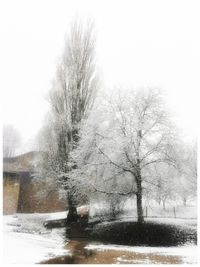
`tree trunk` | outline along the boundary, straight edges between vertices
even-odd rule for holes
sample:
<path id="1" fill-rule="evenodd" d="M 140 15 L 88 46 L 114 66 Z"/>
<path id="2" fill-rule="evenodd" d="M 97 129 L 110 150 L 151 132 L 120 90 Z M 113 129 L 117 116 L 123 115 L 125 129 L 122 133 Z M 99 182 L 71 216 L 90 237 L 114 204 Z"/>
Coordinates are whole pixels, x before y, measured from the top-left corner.
<path id="1" fill-rule="evenodd" d="M 74 204 L 71 196 L 68 196 L 68 212 L 67 219 L 67 223 L 76 222 L 77 222 L 78 218 L 77 209 L 76 205 Z"/>
<path id="2" fill-rule="evenodd" d="M 142 202 L 142 197 L 141 193 L 138 192 L 137 195 L 137 211 L 138 221 L 139 223 L 143 223 L 144 221 L 143 215 Z"/>
<path id="3" fill-rule="evenodd" d="M 161 197 L 159 196 L 157 201 L 160 207 L 161 203 Z"/>
<path id="4" fill-rule="evenodd" d="M 141 135 L 142 133 L 140 129 L 137 133 L 138 135 L 138 149 L 136 154 L 137 158 L 137 162 L 136 173 L 134 176 L 136 182 L 137 188 L 137 192 L 136 196 L 137 200 L 137 209 L 138 223 L 143 223 L 144 221 L 143 211 L 142 206 L 142 181 L 141 172 L 140 163 L 139 148 L 141 140 Z"/>
<path id="5" fill-rule="evenodd" d="M 164 199 L 163 202 L 163 210 L 166 210 L 165 201 Z"/>
<path id="6" fill-rule="evenodd" d="M 142 204 L 142 191 L 141 180 L 141 176 L 137 177 L 137 195 L 136 193 L 137 201 L 137 209 L 138 223 L 143 223 L 144 221 L 143 213 Z"/>
<path id="7" fill-rule="evenodd" d="M 185 196 L 183 199 L 183 204 L 185 208 L 186 206 L 186 204 L 187 200 Z"/>
<path id="8" fill-rule="evenodd" d="M 67 196 L 68 204 L 68 208 L 67 223 L 77 222 L 78 218 L 77 210 L 77 206 L 73 199 L 73 196 L 71 190 L 70 191 Z M 78 131 L 76 130 L 68 131 L 67 136 L 68 140 L 68 144 L 72 143 L 72 149 L 75 149 L 74 144 L 78 142 Z M 74 165 L 73 164 L 72 169 L 74 169 L 78 166 Z"/>

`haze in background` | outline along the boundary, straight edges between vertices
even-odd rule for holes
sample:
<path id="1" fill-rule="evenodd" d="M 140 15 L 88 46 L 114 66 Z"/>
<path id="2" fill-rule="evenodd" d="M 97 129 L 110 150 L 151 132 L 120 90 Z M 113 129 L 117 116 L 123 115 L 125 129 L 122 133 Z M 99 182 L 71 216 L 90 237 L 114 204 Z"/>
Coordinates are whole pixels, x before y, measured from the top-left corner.
<path id="1" fill-rule="evenodd" d="M 199 19 L 198 8 L 198 1 L 121 1 L 111 0 L 107 1 L 99 0 L 83 1 L 51 0 L 14 1 L 6 0 L 3 5 L 3 119 L 5 124 L 11 124 L 19 131 L 23 141 L 18 153 L 26 152 L 34 147 L 34 139 L 41 126 L 48 108 L 47 96 L 55 73 L 58 60 L 62 54 L 66 32 L 69 28 L 71 22 L 74 17 L 87 18 L 93 18 L 96 26 L 97 40 L 97 58 L 100 74 L 106 91 L 119 84 L 131 85 L 135 88 L 147 86 L 160 88 L 164 90 L 168 96 L 168 102 L 177 115 L 176 121 L 188 138 L 194 138 L 197 131 L 197 93 L 198 89 L 197 78 L 197 59 L 199 47 L 198 32 Z"/>

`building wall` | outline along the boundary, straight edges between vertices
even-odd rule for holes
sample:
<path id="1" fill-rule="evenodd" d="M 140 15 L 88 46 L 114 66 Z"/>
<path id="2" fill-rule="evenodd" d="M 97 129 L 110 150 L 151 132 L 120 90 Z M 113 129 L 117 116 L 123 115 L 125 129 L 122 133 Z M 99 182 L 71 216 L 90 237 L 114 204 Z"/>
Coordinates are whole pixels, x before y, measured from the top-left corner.
<path id="1" fill-rule="evenodd" d="M 17 213 L 19 194 L 20 184 L 19 177 L 15 176 L 17 175 L 13 175 L 9 174 L 11 175 L 4 175 L 3 180 L 3 214 L 7 215 Z"/>
<path id="2" fill-rule="evenodd" d="M 25 179 L 21 181 L 20 195 L 18 208 L 18 212 L 23 213 L 31 213 L 36 212 L 40 213 L 51 212 L 55 212 L 62 211 L 66 210 L 66 201 L 59 199 L 59 195 L 57 191 L 56 190 L 52 191 L 46 196 L 47 195 L 41 195 L 43 194 L 39 192 L 45 191 L 45 184 L 39 183 L 37 183 L 32 180 L 28 179 Z"/>
<path id="3" fill-rule="evenodd" d="M 3 161 L 3 214 L 25 213 L 44 212 L 53 212 L 66 210 L 66 201 L 59 198 L 59 194 L 56 190 L 52 190 L 50 193 L 46 194 L 46 190 L 47 186 L 44 180 L 38 183 L 32 178 L 31 173 L 34 169 L 35 159 L 38 155 L 43 155 L 43 153 L 33 151 L 28 153 L 11 158 L 4 158 Z M 42 191 L 45 193 L 43 195 L 37 194 Z"/>
<path id="4" fill-rule="evenodd" d="M 51 191 L 46 197 L 37 193 L 45 189 L 46 185 L 41 183 L 37 183 L 32 179 L 28 173 L 22 175 L 16 174 L 8 174 L 4 173 L 3 178 L 3 214 L 5 215 L 17 213 L 32 213 L 39 212 L 37 213 L 55 212 L 62 211 L 66 210 L 66 201 L 59 198 L 59 193 L 55 190 Z"/>

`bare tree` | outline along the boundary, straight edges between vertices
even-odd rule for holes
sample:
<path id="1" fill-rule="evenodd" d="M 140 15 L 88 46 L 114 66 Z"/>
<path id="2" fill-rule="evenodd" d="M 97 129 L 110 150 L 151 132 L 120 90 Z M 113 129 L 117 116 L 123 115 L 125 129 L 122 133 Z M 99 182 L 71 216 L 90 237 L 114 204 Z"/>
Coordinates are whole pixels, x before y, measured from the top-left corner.
<path id="1" fill-rule="evenodd" d="M 58 165 L 54 169 L 56 172 L 56 178 L 64 187 L 67 193 L 67 197 L 69 209 L 68 216 L 68 221 L 76 220 L 77 217 L 76 202 L 74 191 L 75 186 L 70 179 L 68 173 L 72 168 L 76 168 L 75 164 L 69 162 L 69 155 L 72 150 L 77 147 L 79 139 L 79 131 L 81 127 L 82 120 L 86 118 L 93 104 L 95 98 L 95 94 L 98 86 L 95 63 L 95 48 L 94 27 L 92 22 L 88 22 L 85 24 L 81 21 L 76 20 L 76 21 L 72 23 L 70 33 L 67 37 L 64 52 L 58 67 L 55 80 L 50 95 L 50 101 L 52 117 L 50 131 L 53 132 L 54 138 L 54 149 L 51 159 Z"/>
<path id="2" fill-rule="evenodd" d="M 148 169 L 148 180 L 149 184 L 147 188 L 144 190 L 148 192 L 147 193 L 149 199 L 147 200 L 154 200 L 160 205 L 162 204 L 164 211 L 166 208 L 166 202 L 171 201 L 176 199 L 177 191 L 177 181 L 179 181 L 178 170 L 173 166 L 163 163 L 158 164 L 160 165 L 155 165 Z M 145 196 L 146 198 L 146 194 L 145 192 Z"/>
<path id="3" fill-rule="evenodd" d="M 188 205 L 187 204 L 187 201 L 193 199 L 193 201 L 196 197 L 197 189 L 197 145 L 196 143 L 188 144 L 190 143 L 186 144 L 183 143 L 181 147 L 179 147 L 179 154 L 177 160 L 178 161 L 179 181 L 177 185 L 177 191 L 178 195 L 182 200 L 184 206 Z"/>
<path id="4" fill-rule="evenodd" d="M 116 100 L 113 98 L 107 106 L 107 111 L 104 105 L 104 115 L 106 123 L 99 123 L 100 127 L 96 130 L 95 149 L 92 157 L 92 164 L 95 164 L 96 168 L 103 168 L 104 176 L 110 176 L 110 179 L 113 179 L 112 175 L 107 175 L 115 169 L 119 171 L 119 175 L 115 175 L 116 178 L 121 176 L 119 190 L 109 190 L 107 181 L 103 188 L 95 183 L 94 186 L 96 191 L 108 194 L 115 194 L 127 196 L 127 195 L 136 194 L 137 206 L 138 222 L 143 222 L 143 212 L 142 205 L 143 187 L 149 184 L 153 184 L 152 179 L 148 179 L 145 174 L 150 166 L 161 163 L 176 164 L 173 160 L 172 153 L 175 134 L 172 126 L 169 121 L 169 117 L 164 104 L 161 93 L 157 90 L 150 90 L 146 91 L 140 90 L 141 91 L 128 93 L 125 97 L 118 96 Z M 130 178 L 132 182 L 126 187 L 121 186 L 121 182 Z M 96 153 L 96 162 L 94 159 Z"/>
<path id="5" fill-rule="evenodd" d="M 16 150 L 19 147 L 20 143 L 20 136 L 18 132 L 14 127 L 13 125 L 4 125 L 3 128 L 3 156 L 4 158 L 8 157 L 12 157 L 15 156 Z"/>

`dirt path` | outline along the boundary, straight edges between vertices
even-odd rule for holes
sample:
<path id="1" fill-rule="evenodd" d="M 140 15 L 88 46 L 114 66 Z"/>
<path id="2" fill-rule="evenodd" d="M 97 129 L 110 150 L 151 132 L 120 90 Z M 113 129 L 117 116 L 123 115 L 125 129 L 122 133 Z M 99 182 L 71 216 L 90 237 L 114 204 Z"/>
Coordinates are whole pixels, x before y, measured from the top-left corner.
<path id="1" fill-rule="evenodd" d="M 41 263 L 46 264 L 117 264 L 115 263 L 122 264 L 179 264 L 183 263 L 181 256 L 167 255 L 161 255 L 158 253 L 144 253 L 132 252 L 120 250 L 108 250 L 86 249 L 88 241 L 72 240 L 64 247 L 71 252 L 69 256 L 58 257 Z"/>

